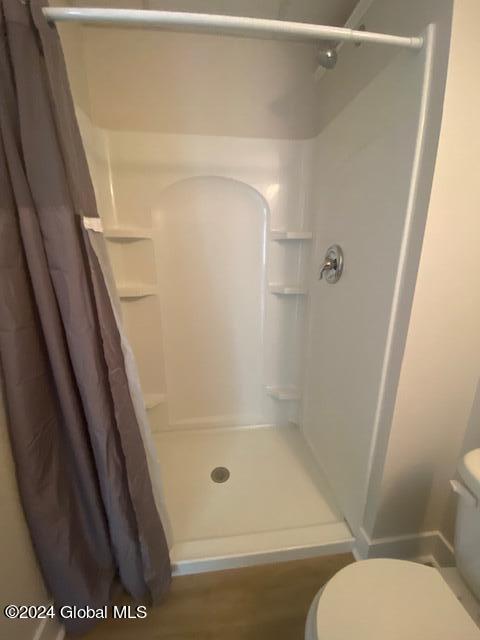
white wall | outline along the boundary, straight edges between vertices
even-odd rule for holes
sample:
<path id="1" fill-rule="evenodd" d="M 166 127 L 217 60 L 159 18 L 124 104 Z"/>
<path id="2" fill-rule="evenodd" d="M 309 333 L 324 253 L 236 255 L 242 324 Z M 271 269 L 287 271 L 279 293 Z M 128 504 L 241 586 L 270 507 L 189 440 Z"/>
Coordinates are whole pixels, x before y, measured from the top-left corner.
<path id="1" fill-rule="evenodd" d="M 414 158 L 411 140 L 413 104 L 419 107 L 418 76 L 398 75 L 399 53 L 391 48 L 347 45 L 342 48 L 336 69 L 321 80 L 325 98 L 318 104 L 317 125 L 322 131 L 319 138 L 325 145 L 329 129 L 336 131 L 336 136 L 324 150 L 326 154 L 313 176 L 318 205 L 314 211 L 320 233 L 316 242 L 325 242 L 324 250 L 332 242 L 344 242 L 348 249 L 345 274 L 336 286 L 317 290 L 312 286 L 311 342 L 307 344 L 307 393 L 304 405 L 304 429 L 355 533 L 375 514 L 375 499 L 382 486 L 382 473 L 409 319 L 429 199 L 441 119 L 450 30 L 451 0 L 383 0 L 372 3 L 360 22 L 373 31 L 410 35 L 423 33 L 430 23 L 435 24 L 431 60 L 429 90 L 422 99 L 426 111 L 420 113 L 418 142 Z M 380 85 L 389 77 L 392 85 L 371 100 L 368 108 L 358 108 L 362 99 L 375 96 L 375 88 Z M 345 159 L 338 167 L 340 178 L 333 169 L 330 176 L 329 153 Z M 312 278 L 324 253 L 316 246 L 312 268 Z M 385 115 L 398 113 L 398 121 L 384 122 Z M 390 228 L 383 224 L 397 206 Z M 402 109 L 401 101 L 410 96 L 413 102 Z M 406 226 L 394 228 L 403 218 Z M 406 175 L 409 169 L 412 176 L 411 182 Z"/>
<path id="2" fill-rule="evenodd" d="M 12 640 L 25 640 L 33 636 L 38 621 L 20 620 L 8 620 L 3 614 L 4 607 L 8 604 L 45 604 L 49 601 L 34 555 L 22 508 L 20 503 L 7 428 L 5 411 L 2 399 L 0 395 L 0 522 L 2 523 L 0 531 L 0 565 L 1 569 L 0 592 L 0 637 Z"/>
<path id="3" fill-rule="evenodd" d="M 269 294 L 265 287 L 268 282 L 296 284 L 302 280 L 308 244 L 269 242 L 269 229 L 300 229 L 305 225 L 304 183 L 310 143 L 290 138 L 301 137 L 311 131 L 320 88 L 312 76 L 316 65 L 315 47 L 298 43 L 129 29 L 60 28 L 72 86 L 100 211 L 105 226 L 143 226 L 154 230 L 159 220 L 157 214 L 166 187 L 192 176 L 213 176 L 235 179 L 256 190 L 268 203 L 268 232 L 263 241 L 262 276 L 264 289 L 260 307 L 260 346 L 255 346 L 260 364 L 254 376 L 257 388 L 255 406 L 248 412 L 241 396 L 245 394 L 233 375 L 252 345 L 245 343 L 237 346 L 237 362 L 230 367 L 232 374 L 217 391 L 218 397 L 231 397 L 231 414 L 217 411 L 218 402 L 210 402 L 210 414 L 207 407 L 178 417 L 173 398 L 186 396 L 187 384 L 183 392 L 174 381 L 175 361 L 164 324 L 169 311 L 165 305 L 161 234 L 155 229 L 153 239 L 142 242 L 108 242 L 117 284 L 142 282 L 158 286 L 157 295 L 122 303 L 124 323 L 138 363 L 144 394 L 167 399 L 150 410 L 150 421 L 154 429 L 168 427 L 180 420 L 192 427 L 209 423 L 283 423 L 297 415 L 297 403 L 274 401 L 266 392 L 266 386 L 297 386 L 300 381 L 301 331 L 303 327 L 303 298 L 285 298 Z M 322 8 L 342 22 L 348 11 L 349 2 L 327 4 Z M 215 373 L 207 357 L 202 364 L 203 371 Z M 294 7 L 308 16 L 308 2 Z M 206 251 L 209 243 L 199 240 L 199 250 Z M 215 267 L 222 272 L 229 266 L 223 262 Z M 232 202 L 224 211 L 234 209 L 238 203 Z"/>
<path id="4" fill-rule="evenodd" d="M 466 446 L 480 446 L 480 411 L 477 388 L 480 371 L 480 199 L 479 176 L 480 138 L 480 89 L 478 78 L 480 6 L 476 0 L 456 0 L 455 6 L 445 105 L 436 167 L 422 254 L 383 478 L 379 509 L 372 531 L 375 537 L 443 528 L 451 538 L 453 502 L 449 502 L 449 480 L 454 474 L 458 458 Z"/>
<path id="5" fill-rule="evenodd" d="M 122 307 L 125 324 L 137 361 L 144 393 L 165 396 L 168 402 L 149 412 L 153 429 L 168 427 L 180 421 L 190 427 L 220 424 L 284 423 L 296 414 L 296 403 L 278 402 L 266 393 L 266 386 L 298 386 L 300 379 L 301 330 L 303 326 L 304 298 L 275 296 L 269 293 L 267 283 L 295 284 L 303 280 L 303 262 L 310 243 L 270 241 L 270 229 L 301 229 L 305 224 L 305 184 L 310 145 L 304 141 L 207 136 L 171 135 L 133 131 L 98 130 L 83 116 L 82 128 L 105 227 L 144 227 L 152 231 L 153 239 L 139 242 L 108 242 L 117 284 L 143 282 L 157 286 L 157 296 L 125 302 Z M 242 189 L 229 190 L 230 201 L 220 206 L 220 193 L 211 192 L 212 206 L 220 216 L 231 216 L 230 224 L 234 225 L 233 213 L 246 205 L 243 193 L 254 193 L 267 207 L 267 227 L 261 238 L 261 268 L 258 274 L 249 271 L 248 249 L 257 241 L 255 236 L 236 239 L 244 248 L 243 280 L 261 277 L 262 293 L 256 312 L 259 323 L 247 333 L 256 341 L 241 341 L 232 353 L 232 344 L 224 343 L 223 368 L 229 352 L 232 359 L 227 368 L 231 375 L 222 377 L 222 385 L 216 389 L 217 399 L 198 413 L 192 403 L 182 401 L 184 415 L 179 415 L 174 398 L 186 398 L 187 377 L 173 374 L 180 366 L 181 350 L 175 359 L 171 343 L 173 322 L 170 311 L 174 308 L 168 302 L 181 295 L 181 287 L 176 292 L 165 284 L 164 246 L 166 229 L 171 226 L 180 213 L 174 208 L 165 212 L 165 191 L 187 179 L 200 176 L 240 181 Z M 194 267 L 187 255 L 185 261 L 197 274 L 207 266 L 216 236 L 204 237 L 204 227 L 191 241 L 197 243 L 196 256 L 204 255 L 204 262 Z M 247 410 L 244 391 L 234 376 L 239 367 L 256 382 L 255 403 Z M 222 318 L 231 324 L 241 316 L 226 304 L 217 315 L 218 325 L 208 330 L 221 332 Z M 213 351 L 203 349 L 205 358 L 199 365 L 204 372 L 205 389 L 212 386 L 207 379 L 210 372 L 214 378 Z M 225 253 L 208 267 L 224 274 L 232 266 Z M 258 366 L 248 374 L 244 358 L 253 345 L 258 357 Z M 237 305 L 243 304 L 238 278 L 228 296 L 237 296 Z M 207 286 L 202 295 L 196 290 L 197 302 L 206 305 L 211 291 Z M 218 411 L 220 397 L 231 400 L 229 410 Z M 190 212 L 193 230 L 195 207 L 198 203 L 192 192 Z M 101 162 L 98 140 L 104 138 L 106 159 Z M 183 391 L 178 384 L 182 378 L 185 384 Z M 107 172 L 111 182 L 100 177 Z M 192 306 L 191 321 L 196 317 Z M 164 217 L 157 215 L 162 208 Z"/>
<path id="6" fill-rule="evenodd" d="M 156 203 L 153 219 L 159 286 L 169 420 L 170 426 L 204 426 L 236 424 L 256 424 L 263 419 L 264 390 L 263 386 L 264 302 L 266 291 L 265 251 L 269 221 L 269 208 L 266 200 L 254 189 L 243 182 L 226 178 L 207 176 L 178 181 L 164 191 Z"/>
<path id="7" fill-rule="evenodd" d="M 354 531 L 358 531 L 366 495 L 370 454 L 375 431 L 377 405 L 381 387 L 385 353 L 392 314 L 404 232 L 410 213 L 409 204 L 427 53 L 426 49 L 420 54 L 400 53 L 352 100 L 322 132 L 316 140 L 316 157 L 313 171 L 311 208 L 314 220 L 315 242 L 311 265 L 309 331 L 306 350 L 306 378 L 303 408 L 303 430 L 333 489 L 340 507 Z M 344 251 L 345 265 L 341 279 L 334 286 L 318 280 L 319 267 L 330 244 L 339 244 Z"/>
<path id="8" fill-rule="evenodd" d="M 92 118 L 96 125 L 109 129 L 166 133 L 271 138 L 305 138 L 313 135 L 318 104 L 323 98 L 321 87 L 312 77 L 317 64 L 317 48 L 315 44 L 206 34 L 176 33 L 158 30 L 87 27 L 72 27 L 80 32 L 83 42 L 85 66 L 88 71 L 89 95 Z M 207 0 L 117 0 L 111 5 L 124 7 L 181 10 L 275 18 L 343 25 L 356 0 L 243 0 L 239 1 Z M 92 0 L 71 0 L 71 4 L 92 6 Z"/>
<path id="9" fill-rule="evenodd" d="M 317 104 L 315 129 L 319 132 L 374 78 L 388 65 L 399 52 L 395 47 L 364 45 L 357 47 L 348 43 L 341 50 L 334 72 L 325 74 L 321 82 L 322 95 Z M 367 30 L 405 36 L 418 35 L 431 23 L 438 25 L 440 41 L 448 45 L 452 0 L 373 0 L 365 15 L 359 19 L 359 24 L 364 24 Z"/>

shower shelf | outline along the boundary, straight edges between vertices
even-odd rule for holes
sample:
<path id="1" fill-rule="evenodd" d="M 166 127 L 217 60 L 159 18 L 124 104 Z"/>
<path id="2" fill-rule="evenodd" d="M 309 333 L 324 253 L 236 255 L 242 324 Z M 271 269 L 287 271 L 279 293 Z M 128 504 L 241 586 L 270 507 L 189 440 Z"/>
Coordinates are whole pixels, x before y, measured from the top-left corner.
<path id="1" fill-rule="evenodd" d="M 115 241 L 130 240 L 139 240 L 150 239 L 152 236 L 150 229 L 139 227 L 113 227 L 104 229 L 104 234 L 105 238 Z"/>
<path id="2" fill-rule="evenodd" d="M 269 290 L 272 294 L 279 295 L 306 295 L 306 290 L 302 287 L 295 285 L 288 285 L 284 284 L 270 283 L 269 286 Z"/>
<path id="3" fill-rule="evenodd" d="M 293 387 L 283 387 L 267 386 L 266 389 L 268 395 L 273 398 L 280 401 L 294 401 L 300 399 L 300 395 L 299 390 Z"/>
<path id="4" fill-rule="evenodd" d="M 117 286 L 117 289 L 120 299 L 130 299 L 141 298 L 149 296 L 153 296 L 157 294 L 157 289 L 156 285 L 144 284 L 125 284 Z"/>
<path id="5" fill-rule="evenodd" d="M 161 404 L 166 402 L 166 394 L 159 394 L 155 393 L 153 394 L 144 394 L 144 399 L 145 407 L 147 411 L 152 409 Z"/>
<path id="6" fill-rule="evenodd" d="M 297 230 L 271 230 L 271 239 L 277 241 L 306 241 L 311 240 L 313 236 L 312 232 Z"/>

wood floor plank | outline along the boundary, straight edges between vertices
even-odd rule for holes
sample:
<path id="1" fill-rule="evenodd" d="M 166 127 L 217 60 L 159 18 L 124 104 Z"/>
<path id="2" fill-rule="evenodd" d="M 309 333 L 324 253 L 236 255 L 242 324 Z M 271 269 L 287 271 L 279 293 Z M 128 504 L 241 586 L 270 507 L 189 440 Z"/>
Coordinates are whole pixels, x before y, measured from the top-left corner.
<path id="1" fill-rule="evenodd" d="M 159 606 L 149 609 L 148 616 L 143 620 L 108 620 L 100 623 L 95 629 L 85 636 L 86 640 L 303 640 L 305 622 L 309 606 L 315 594 L 337 571 L 355 560 L 350 553 L 289 562 L 273 564 L 174 578 L 171 591 L 165 601 Z"/>

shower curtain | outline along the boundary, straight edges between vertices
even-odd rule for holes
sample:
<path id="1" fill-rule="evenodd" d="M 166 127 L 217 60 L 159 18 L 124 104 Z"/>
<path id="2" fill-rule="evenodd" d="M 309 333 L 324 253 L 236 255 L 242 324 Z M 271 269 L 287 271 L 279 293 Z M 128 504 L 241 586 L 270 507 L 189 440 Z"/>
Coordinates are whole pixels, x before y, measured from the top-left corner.
<path id="1" fill-rule="evenodd" d="M 0 362 L 12 447 L 21 499 L 41 571 L 57 608 L 66 605 L 98 607 L 108 604 L 121 585 L 137 599 L 156 601 L 167 591 L 171 576 L 167 541 L 156 507 L 145 450 L 129 386 L 120 333 L 97 255 L 81 219 L 98 217 L 93 190 L 75 117 L 57 30 L 46 23 L 41 10 L 44 0 L 0 0 Z M 64 620 L 68 631 L 84 631 L 92 621 Z"/>

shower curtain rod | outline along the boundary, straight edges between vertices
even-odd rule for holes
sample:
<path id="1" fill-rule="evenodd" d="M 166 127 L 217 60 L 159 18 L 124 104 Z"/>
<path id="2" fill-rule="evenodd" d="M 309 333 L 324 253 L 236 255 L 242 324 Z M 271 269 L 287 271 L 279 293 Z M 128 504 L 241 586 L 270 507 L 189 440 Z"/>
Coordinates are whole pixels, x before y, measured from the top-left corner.
<path id="1" fill-rule="evenodd" d="M 49 22 L 78 22 L 86 24 L 104 24 L 172 29 L 191 31 L 197 31 L 265 37 L 272 37 L 308 41 L 330 40 L 335 41 L 352 41 L 387 45 L 411 49 L 421 49 L 423 45 L 423 38 L 398 36 L 339 27 L 257 18 L 152 10 L 93 8 L 45 7 L 43 13 Z"/>

